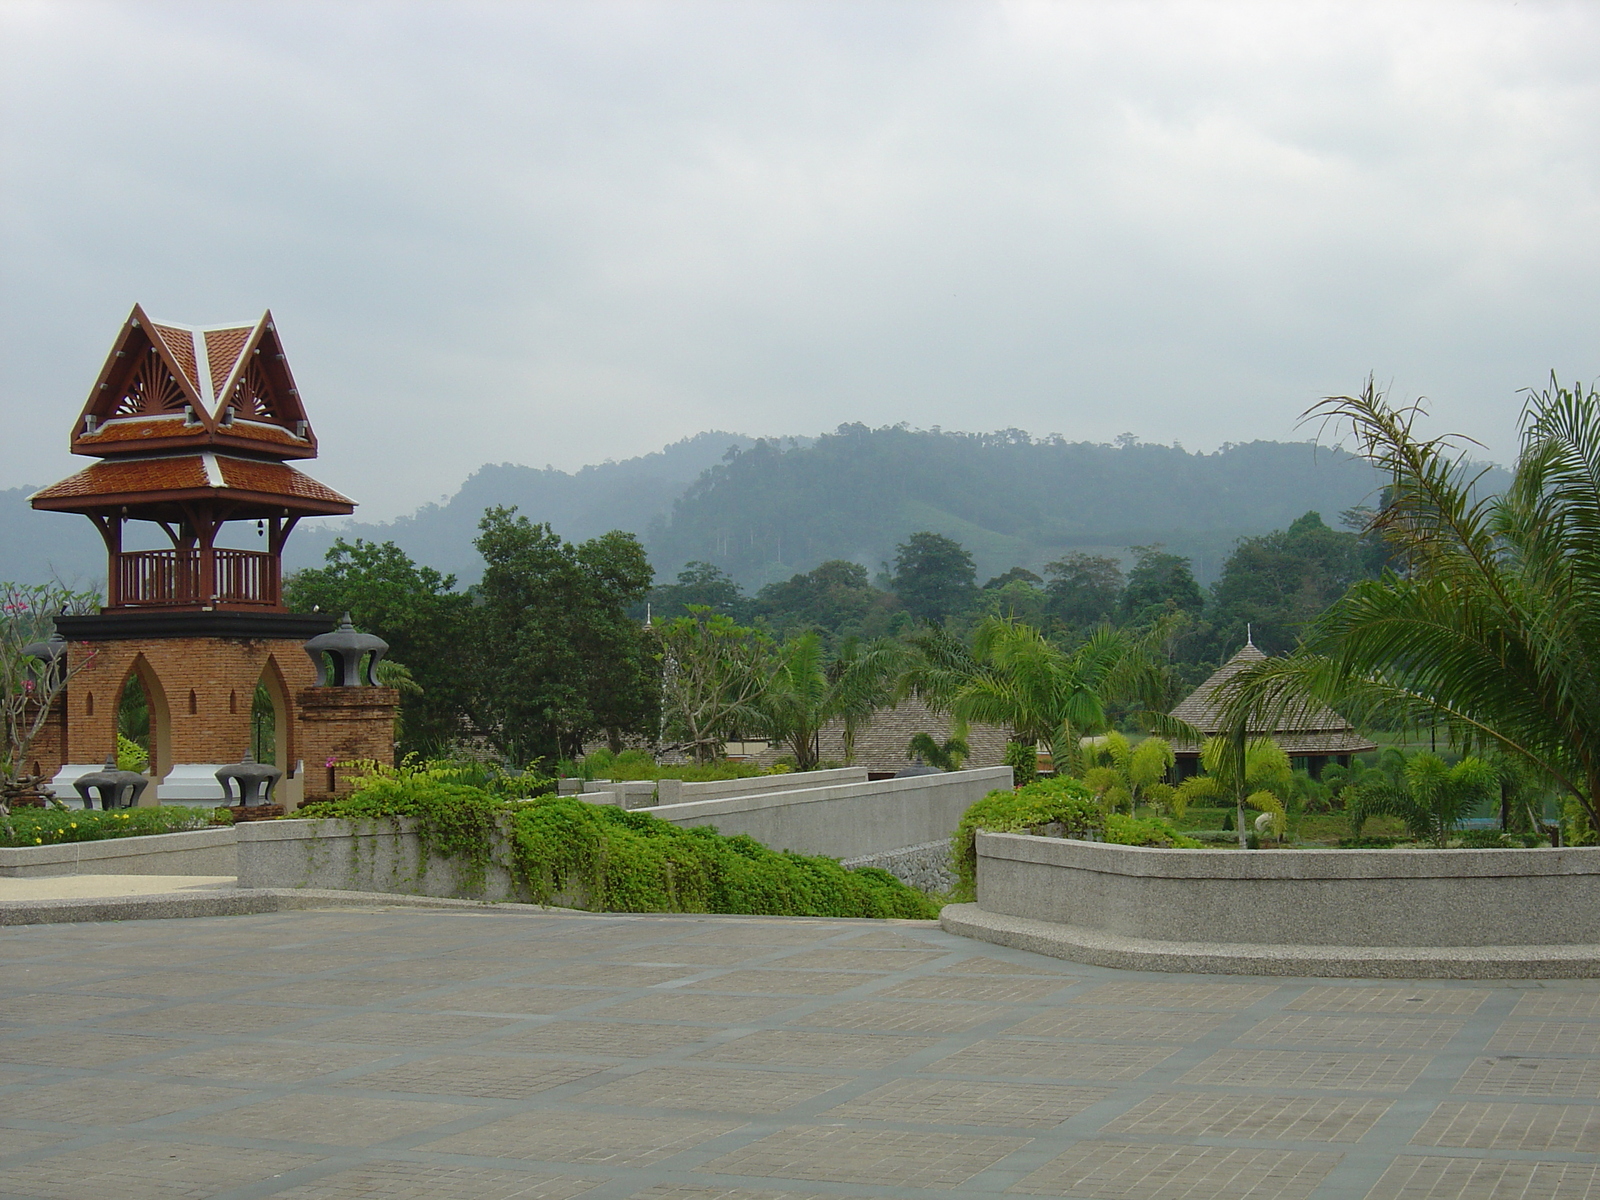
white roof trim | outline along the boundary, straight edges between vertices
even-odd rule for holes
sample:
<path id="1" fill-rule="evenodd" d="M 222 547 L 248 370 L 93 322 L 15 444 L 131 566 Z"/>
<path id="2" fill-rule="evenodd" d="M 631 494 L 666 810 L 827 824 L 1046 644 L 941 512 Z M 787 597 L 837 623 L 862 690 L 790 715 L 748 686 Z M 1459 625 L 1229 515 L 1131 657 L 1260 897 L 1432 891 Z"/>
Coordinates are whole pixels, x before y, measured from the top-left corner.
<path id="1" fill-rule="evenodd" d="M 202 452 L 200 456 L 207 480 L 208 486 L 215 488 L 225 488 L 227 485 L 220 466 L 217 461 L 214 453 L 208 451 Z"/>
<path id="2" fill-rule="evenodd" d="M 197 387 L 201 397 L 208 405 L 214 405 L 214 398 L 212 394 L 211 375 L 209 359 L 209 351 L 203 334 L 190 333 L 194 348 L 194 357 L 196 365 Z"/>

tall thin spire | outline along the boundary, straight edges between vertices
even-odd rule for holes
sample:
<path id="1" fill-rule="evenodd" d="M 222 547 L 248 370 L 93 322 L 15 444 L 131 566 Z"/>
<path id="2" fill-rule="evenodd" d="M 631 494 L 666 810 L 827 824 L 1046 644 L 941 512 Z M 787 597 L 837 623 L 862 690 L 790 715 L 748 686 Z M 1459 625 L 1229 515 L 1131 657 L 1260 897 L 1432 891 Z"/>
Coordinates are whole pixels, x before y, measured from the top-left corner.
<path id="1" fill-rule="evenodd" d="M 1247 645 L 1253 647 L 1252 625 L 1247 622 Z"/>

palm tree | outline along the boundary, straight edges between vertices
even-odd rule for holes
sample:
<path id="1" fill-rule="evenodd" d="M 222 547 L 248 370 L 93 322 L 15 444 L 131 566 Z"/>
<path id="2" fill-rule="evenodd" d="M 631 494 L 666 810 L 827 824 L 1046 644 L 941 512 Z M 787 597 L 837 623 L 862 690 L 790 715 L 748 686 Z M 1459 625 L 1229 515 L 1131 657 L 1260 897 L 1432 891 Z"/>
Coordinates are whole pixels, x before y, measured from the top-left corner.
<path id="1" fill-rule="evenodd" d="M 1435 754 L 1421 751 L 1410 758 L 1396 777 L 1375 769 L 1347 791 L 1346 805 L 1353 836 L 1358 837 L 1367 818 L 1378 815 L 1399 816 L 1414 836 L 1443 849 L 1450 835 L 1475 808 L 1499 794 L 1499 773 L 1485 760 L 1468 756 L 1451 767 Z"/>
<path id="2" fill-rule="evenodd" d="M 1398 717 L 1418 727 L 1438 724 L 1460 748 L 1481 753 L 1499 749 L 1528 763 L 1581 806 L 1591 824 L 1600 829 L 1600 393 L 1561 386 L 1553 377 L 1549 389 L 1530 394 L 1522 415 L 1520 451 L 1510 486 L 1500 495 L 1480 495 L 1470 462 L 1449 438 L 1424 438 L 1416 429 L 1421 407 L 1392 408 L 1370 382 L 1359 396 L 1330 397 L 1309 412 L 1353 429 L 1362 452 L 1389 477 L 1388 502 L 1372 519 L 1372 527 L 1388 540 L 1402 569 L 1356 585 L 1307 629 L 1300 648 L 1286 659 L 1268 660 L 1235 677 L 1227 687 L 1230 714 L 1254 728 L 1312 695 L 1348 713 Z"/>
<path id="3" fill-rule="evenodd" d="M 934 707 L 949 711 L 956 720 L 958 736 L 974 721 L 1008 726 L 1019 743 L 1049 743 L 1057 770 L 1070 770 L 1081 764 L 1080 740 L 1085 736 L 1103 732 L 1108 728 L 1107 704 L 1130 699 L 1154 708 L 1164 696 L 1164 673 L 1151 646 L 1166 630 L 1159 624 L 1153 632 L 1138 637 L 1103 626 L 1072 652 L 1061 649 L 1031 626 L 991 616 L 978 626 L 970 655 L 964 654 L 948 635 L 926 639 L 920 661 L 907 675 L 903 685 L 919 692 Z"/>
<path id="4" fill-rule="evenodd" d="M 788 744 L 799 770 L 813 770 L 819 759 L 819 731 L 833 719 L 842 721 L 848 759 L 853 756 L 855 733 L 892 699 L 892 678 L 897 656 L 886 647 L 871 647 L 864 651 L 851 639 L 832 663 L 827 662 L 818 633 L 812 631 L 789 640 L 779 651 L 776 664 L 756 704 L 769 735 Z"/>
<path id="5" fill-rule="evenodd" d="M 1134 746 L 1121 732 L 1113 730 L 1087 744 L 1083 752 L 1085 770 L 1082 779 L 1107 811 L 1115 811 L 1126 803 L 1131 817 L 1141 802 L 1172 808 L 1177 791 L 1165 781 L 1175 764 L 1175 755 L 1170 743 L 1160 737 L 1148 737 Z M 1182 815 L 1180 806 L 1174 815 Z"/>
<path id="6" fill-rule="evenodd" d="M 1174 804 L 1180 812 L 1196 799 L 1219 799 L 1233 802 L 1236 808 L 1236 827 L 1240 848 L 1247 846 L 1245 808 L 1252 808 L 1270 816 L 1273 829 L 1281 837 L 1287 826 L 1287 804 L 1293 793 L 1294 781 L 1288 757 L 1279 745 L 1269 738 L 1249 738 L 1235 736 L 1207 738 L 1201 746 L 1200 761 L 1205 773 L 1183 780 L 1177 789 Z"/>

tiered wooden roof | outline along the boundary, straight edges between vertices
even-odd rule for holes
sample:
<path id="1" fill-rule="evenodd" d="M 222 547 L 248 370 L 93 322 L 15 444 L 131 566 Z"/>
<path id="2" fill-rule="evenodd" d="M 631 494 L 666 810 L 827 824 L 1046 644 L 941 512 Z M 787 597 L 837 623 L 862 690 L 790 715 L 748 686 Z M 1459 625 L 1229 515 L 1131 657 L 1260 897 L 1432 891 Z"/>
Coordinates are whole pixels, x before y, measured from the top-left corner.
<path id="1" fill-rule="evenodd" d="M 1308 701 L 1280 718 L 1275 729 L 1250 731 L 1257 736 L 1270 736 L 1289 756 L 1349 755 L 1377 750 L 1376 744 L 1362 736 L 1342 717 L 1327 706 Z M 1207 736 L 1220 734 L 1224 729 L 1217 689 L 1252 664 L 1265 660 L 1267 656 L 1248 641 L 1245 646 L 1171 711 L 1170 716 L 1185 722 Z M 1179 753 L 1196 753 L 1199 747 L 1174 740 L 1174 749 Z"/>
<path id="2" fill-rule="evenodd" d="M 225 503 L 229 520 L 288 514 L 348 515 L 354 502 L 288 465 L 287 460 L 315 458 L 318 446 L 281 347 L 270 311 L 257 322 L 198 327 L 153 321 L 137 305 L 121 330 L 72 433 L 71 452 L 103 460 L 35 494 L 30 501 L 38 509 L 92 513 L 140 505 L 149 519 L 177 519 L 182 506 L 205 500 Z"/>

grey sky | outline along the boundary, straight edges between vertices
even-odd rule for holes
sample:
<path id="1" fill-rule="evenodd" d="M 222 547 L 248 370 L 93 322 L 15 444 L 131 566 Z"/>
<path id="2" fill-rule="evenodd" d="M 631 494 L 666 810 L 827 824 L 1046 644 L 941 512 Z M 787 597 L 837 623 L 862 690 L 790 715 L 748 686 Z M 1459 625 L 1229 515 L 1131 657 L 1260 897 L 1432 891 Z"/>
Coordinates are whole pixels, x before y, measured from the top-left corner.
<path id="1" fill-rule="evenodd" d="M 485 460 L 575 466 L 644 452 L 705 428 L 811 434 L 847 421 L 1180 441 L 1191 448 L 1294 435 L 1296 415 L 1319 394 L 1355 389 L 1370 368 L 1505 459 L 1513 447 L 1518 387 L 1600 373 L 1600 5 L 1499 4 L 771 3 L 37 3 L 3 0 L 0 17 L 0 486 L 47 482 L 72 470 L 65 435 L 124 314 L 137 299 L 156 317 L 206 324 L 273 310 L 325 453 L 313 473 L 363 501 L 362 518 L 384 518 L 439 497 Z"/>

